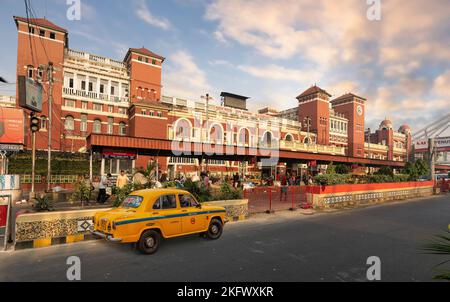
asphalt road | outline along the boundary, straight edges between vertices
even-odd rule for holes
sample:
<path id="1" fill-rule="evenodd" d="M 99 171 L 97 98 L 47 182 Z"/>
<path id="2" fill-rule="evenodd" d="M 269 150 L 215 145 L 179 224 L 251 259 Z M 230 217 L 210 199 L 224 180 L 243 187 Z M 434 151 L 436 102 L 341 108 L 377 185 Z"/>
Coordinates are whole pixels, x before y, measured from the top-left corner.
<path id="1" fill-rule="evenodd" d="M 366 281 L 367 261 L 368 256 L 378 256 L 381 260 L 381 281 L 430 281 L 433 274 L 433 267 L 444 259 L 438 256 L 421 254 L 418 250 L 421 244 L 436 234 L 444 232 L 450 222 L 450 195 L 415 200 L 306 216 L 298 212 L 280 212 L 273 215 L 262 214 L 251 220 L 226 225 L 223 237 L 216 241 L 208 241 L 196 236 L 183 237 L 164 241 L 158 252 L 153 255 L 141 255 L 129 245 L 113 244 L 101 241 L 84 242 L 39 249 L 0 253 L 0 281 L 66 281 L 66 257 L 77 256 L 81 259 L 81 281 Z"/>

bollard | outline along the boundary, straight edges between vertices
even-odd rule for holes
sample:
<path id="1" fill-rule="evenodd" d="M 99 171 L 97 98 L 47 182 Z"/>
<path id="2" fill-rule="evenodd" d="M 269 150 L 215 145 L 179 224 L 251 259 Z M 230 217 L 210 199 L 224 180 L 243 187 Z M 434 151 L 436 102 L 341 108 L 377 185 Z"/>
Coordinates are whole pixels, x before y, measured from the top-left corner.
<path id="1" fill-rule="evenodd" d="M 271 214 L 275 212 L 274 211 L 272 208 L 272 189 L 273 188 L 269 187 L 269 208 L 266 212 L 267 214 Z"/>
<path id="2" fill-rule="evenodd" d="M 295 192 L 295 187 L 292 187 L 292 204 L 290 209 L 288 210 L 293 211 L 297 210 L 296 209 L 296 208 L 294 205 L 295 196 L 294 198 Z"/>

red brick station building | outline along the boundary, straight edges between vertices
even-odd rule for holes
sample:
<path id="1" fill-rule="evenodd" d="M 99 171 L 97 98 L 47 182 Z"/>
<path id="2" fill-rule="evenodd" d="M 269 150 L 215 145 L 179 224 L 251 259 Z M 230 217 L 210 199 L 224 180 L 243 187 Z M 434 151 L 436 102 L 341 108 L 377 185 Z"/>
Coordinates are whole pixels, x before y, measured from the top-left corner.
<path id="1" fill-rule="evenodd" d="M 162 95 L 161 74 L 165 58 L 145 48 L 130 48 L 121 61 L 69 48 L 69 34 L 67 30 L 58 26 L 46 19 L 30 19 L 14 17 L 18 32 L 17 76 L 24 76 L 43 82 L 43 110 L 38 115 L 41 121 L 40 129 L 37 135 L 37 150 L 48 150 L 48 111 L 47 96 L 49 85 L 44 72 L 49 61 L 54 64 L 54 75 L 52 117 L 52 151 L 93 153 L 102 157 L 102 171 L 116 174 L 122 169 L 130 171 L 134 168 L 144 167 L 151 161 L 157 162 L 160 171 L 174 177 L 180 172 L 191 175 L 206 169 L 213 174 L 228 175 L 237 171 L 247 174 L 257 174 L 264 170 L 273 173 L 309 168 L 320 169 L 329 162 L 360 163 L 367 167 L 385 165 L 400 167 L 411 157 L 411 129 L 404 124 L 396 131 L 392 122 L 387 119 L 381 122 L 378 130 L 371 134 L 365 127 L 365 98 L 350 93 L 334 98 L 325 90 L 314 85 L 297 96 L 298 106 L 288 110 L 280 111 L 270 108 L 264 108 L 255 113 L 249 112 L 246 107 L 247 97 L 225 92 L 221 94 L 223 103 L 219 106 L 210 104 L 199 96 L 198 100 L 190 100 Z M 194 146 L 206 142 L 214 145 L 233 146 L 234 153 L 240 146 L 243 151 L 235 156 L 207 156 L 203 153 L 190 157 L 171 155 L 170 149 L 172 141 L 184 141 Z M 259 160 L 264 157 L 256 150 L 276 147 L 280 161 L 268 167 Z M 30 134 L 26 128 L 25 149 L 31 149 Z"/>

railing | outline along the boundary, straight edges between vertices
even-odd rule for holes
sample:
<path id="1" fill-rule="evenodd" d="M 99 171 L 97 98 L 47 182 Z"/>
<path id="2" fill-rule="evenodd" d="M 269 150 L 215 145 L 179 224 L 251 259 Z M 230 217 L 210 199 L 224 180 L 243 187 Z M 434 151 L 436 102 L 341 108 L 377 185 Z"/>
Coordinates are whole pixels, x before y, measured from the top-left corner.
<path id="1" fill-rule="evenodd" d="M 406 149 L 402 148 L 399 148 L 395 147 L 394 146 L 393 151 L 398 153 L 402 153 L 402 154 L 407 152 Z"/>
<path id="2" fill-rule="evenodd" d="M 101 94 L 96 92 L 92 92 L 80 90 L 72 88 L 64 87 L 63 92 L 65 95 L 76 96 L 85 98 L 94 99 L 105 101 L 120 103 L 118 102 L 124 102 L 128 103 L 129 102 L 129 98 L 124 97 L 114 96 L 106 94 Z"/>
<path id="3" fill-rule="evenodd" d="M 388 146 L 379 144 L 364 143 L 366 144 L 364 146 L 365 150 L 377 150 L 386 151 L 386 153 L 389 149 Z"/>
<path id="4" fill-rule="evenodd" d="M 67 49 L 66 52 L 67 56 L 77 58 L 96 63 L 99 63 L 104 65 L 108 65 L 119 68 L 124 69 L 126 69 L 126 64 L 123 62 L 118 61 L 108 58 L 83 52 L 70 49 Z"/>
<path id="5" fill-rule="evenodd" d="M 293 141 L 287 141 L 281 140 L 280 143 L 280 149 L 288 149 L 294 151 L 299 151 L 315 153 L 325 153 L 330 154 L 345 155 L 345 147 L 330 146 L 314 144 L 309 144 Z"/>
<path id="6" fill-rule="evenodd" d="M 307 200 L 306 196 L 307 186 L 301 185 L 291 185 L 283 188 L 279 186 L 265 186 L 250 188 L 245 188 L 243 191 L 243 195 L 244 199 L 248 199 L 248 208 L 250 213 L 260 213 L 264 212 L 271 213 L 275 211 L 286 210 L 294 210 L 299 208 L 306 209 L 313 207 Z"/>
<path id="7" fill-rule="evenodd" d="M 296 151 L 315 153 L 321 153 L 337 155 L 345 155 L 345 148 L 336 146 L 329 146 L 314 144 L 309 144 L 293 141 L 283 141 L 273 140 L 271 144 L 266 144 L 260 141 L 256 144 L 250 142 L 250 147 L 269 148 L 276 149 Z M 239 143 L 233 143 L 208 139 L 205 131 L 202 132 L 200 137 L 179 138 L 175 138 L 174 132 L 172 128 L 169 128 L 168 135 L 168 140 L 174 140 L 190 142 L 197 142 L 206 143 L 221 144 L 237 146 L 242 146 L 249 147 L 247 144 Z"/>

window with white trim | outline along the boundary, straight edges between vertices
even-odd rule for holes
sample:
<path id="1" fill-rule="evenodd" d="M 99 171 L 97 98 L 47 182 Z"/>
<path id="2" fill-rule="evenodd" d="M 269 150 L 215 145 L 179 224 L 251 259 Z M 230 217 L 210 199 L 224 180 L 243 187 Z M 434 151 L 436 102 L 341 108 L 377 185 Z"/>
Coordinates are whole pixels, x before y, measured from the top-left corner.
<path id="1" fill-rule="evenodd" d="M 101 133 L 101 121 L 99 119 L 95 119 L 93 125 L 93 132 L 99 134 L 97 133 Z"/>
<path id="2" fill-rule="evenodd" d="M 65 130 L 72 131 L 74 130 L 74 118 L 71 116 L 66 116 L 65 119 L 65 124 L 64 122 L 65 128 Z"/>

